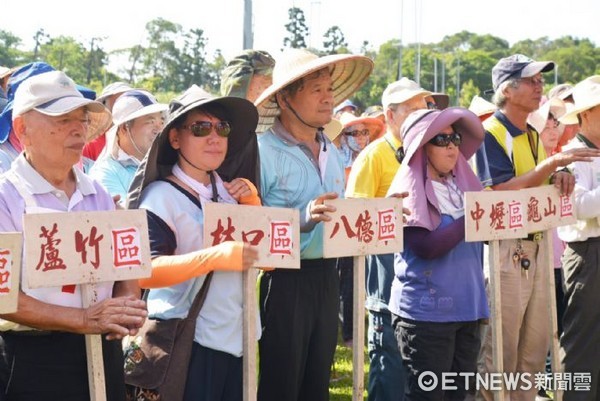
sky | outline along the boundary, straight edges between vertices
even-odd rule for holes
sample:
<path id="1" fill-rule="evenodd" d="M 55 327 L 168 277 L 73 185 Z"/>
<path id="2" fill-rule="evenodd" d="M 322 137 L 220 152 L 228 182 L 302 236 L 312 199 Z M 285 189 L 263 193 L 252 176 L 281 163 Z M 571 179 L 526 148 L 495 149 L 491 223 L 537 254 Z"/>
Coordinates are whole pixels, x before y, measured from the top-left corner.
<path id="1" fill-rule="evenodd" d="M 424 43 L 438 42 L 445 36 L 465 30 L 479 34 L 490 34 L 503 38 L 511 44 L 524 39 L 536 39 L 543 36 L 553 39 L 566 35 L 589 39 L 600 47 L 600 32 L 597 21 L 600 15 L 600 0 L 504 0 L 494 2 L 483 0 L 253 0 L 253 16 L 254 48 L 268 51 L 276 57 L 283 45 L 283 40 L 287 33 L 284 26 L 288 21 L 288 8 L 299 7 L 304 11 L 308 26 L 315 34 L 307 40 L 309 46 L 322 48 L 322 36 L 329 27 L 336 25 L 342 30 L 351 51 L 358 52 L 364 40 L 368 40 L 375 48 L 391 39 L 401 38 L 404 44 L 419 42 Z M 205 34 L 210 60 L 215 49 L 220 49 L 227 60 L 243 49 L 243 18 L 244 0 L 104 0 L 96 2 L 75 2 L 71 0 L 31 1 L 24 10 L 22 2 L 4 0 L 0 11 L 0 29 L 11 32 L 22 39 L 27 49 L 32 49 L 34 33 L 41 28 L 51 36 L 67 35 L 85 43 L 96 37 L 103 38 L 102 45 L 106 51 L 145 44 L 146 23 L 159 17 L 181 25 L 186 30 L 201 28 Z M 85 18 L 73 17 L 79 11 Z"/>

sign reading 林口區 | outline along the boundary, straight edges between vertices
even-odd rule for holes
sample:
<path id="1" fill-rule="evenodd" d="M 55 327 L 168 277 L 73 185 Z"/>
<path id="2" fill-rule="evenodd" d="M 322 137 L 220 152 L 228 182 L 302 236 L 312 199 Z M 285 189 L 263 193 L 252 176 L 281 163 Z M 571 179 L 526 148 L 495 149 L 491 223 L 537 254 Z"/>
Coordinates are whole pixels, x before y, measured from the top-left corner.
<path id="1" fill-rule="evenodd" d="M 151 276 L 151 265 L 146 214 L 144 210 L 124 210 L 120 211 L 24 214 L 24 231 L 27 266 L 27 274 L 28 284 L 31 288 L 57 286 L 69 284 L 90 284 L 109 281 L 119 281 L 147 277 Z"/>
<path id="2" fill-rule="evenodd" d="M 19 282 L 21 267 L 22 237 L 21 233 L 0 233 L 0 313 L 9 313 L 16 312 L 18 304 Z"/>
<path id="3" fill-rule="evenodd" d="M 326 203 L 335 207 L 336 211 L 330 214 L 332 220 L 324 223 L 323 244 L 323 253 L 326 258 L 375 254 L 385 254 L 403 251 L 403 239 L 402 202 L 400 198 L 356 198 L 352 199 L 337 199 L 325 201 Z"/>
<path id="4" fill-rule="evenodd" d="M 299 211 L 294 209 L 252 206 L 208 202 L 203 205 L 204 211 L 204 246 L 209 247 L 228 241 L 242 241 L 258 247 L 259 255 L 254 267 L 291 268 L 296 269 L 300 268 L 300 244 Z"/>
<path id="5" fill-rule="evenodd" d="M 572 196 L 565 196 L 560 194 L 556 187 L 549 185 L 545 186 L 511 191 L 491 191 L 465 192 L 465 209 L 466 241 L 478 241 L 523 238 L 532 233 L 547 230 L 559 226 L 573 224 L 576 220 Z"/>

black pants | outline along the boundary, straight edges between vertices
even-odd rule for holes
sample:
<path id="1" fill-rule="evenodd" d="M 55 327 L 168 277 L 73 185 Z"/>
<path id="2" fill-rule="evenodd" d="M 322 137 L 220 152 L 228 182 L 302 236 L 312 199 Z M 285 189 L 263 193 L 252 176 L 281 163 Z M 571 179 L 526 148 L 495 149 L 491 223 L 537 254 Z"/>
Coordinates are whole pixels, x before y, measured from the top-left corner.
<path id="1" fill-rule="evenodd" d="M 185 390 L 184 401 L 242 401 L 243 397 L 243 373 L 242 358 L 223 352 L 211 349 L 200 345 L 194 341 Z"/>
<path id="2" fill-rule="evenodd" d="M 85 339 L 83 335 L 69 333 L 55 332 L 39 335 L 31 335 L 27 333 L 19 333 L 3 332 L 1 338 L 0 379 L 0 401 L 82 401 L 89 400 L 89 390 Z M 120 341 L 107 341 L 103 339 L 102 343 L 107 397 L 107 401 L 125 401 L 122 346 Z"/>
<path id="3" fill-rule="evenodd" d="M 330 373 L 337 341 L 337 318 L 339 303 L 339 283 L 334 259 L 319 259 L 315 260 L 301 260 L 301 270 L 277 270 L 263 274 L 260 285 L 261 316 L 264 329 L 259 343 L 260 359 L 260 370 L 258 392 L 258 401 L 325 401 L 329 399 L 329 385 Z"/>
<path id="4" fill-rule="evenodd" d="M 564 273 L 566 307 L 563 316 L 563 333 L 560 340 L 561 346 L 560 354 L 563 371 L 574 375 L 579 374 L 588 377 L 581 380 L 577 385 L 573 382 L 570 390 L 564 392 L 564 401 L 577 401 L 582 400 L 589 401 L 600 400 L 600 309 L 597 304 L 600 299 L 600 238 L 591 238 L 585 241 L 569 243 L 562 257 L 562 265 Z"/>
<path id="5" fill-rule="evenodd" d="M 468 372 L 473 374 L 477 373 L 477 358 L 481 343 L 479 331 L 479 322 L 452 322 L 444 323 L 407 320 L 394 315 L 392 321 L 407 374 L 404 400 L 408 401 L 441 400 L 464 400 L 467 394 L 467 387 L 464 382 L 457 377 L 453 385 L 457 389 L 448 391 L 442 390 L 442 373 L 447 372 Z M 437 377 L 437 385 L 430 389 L 425 389 L 420 385 L 419 376 L 424 372 L 429 372 Z"/>
<path id="6" fill-rule="evenodd" d="M 340 307 L 341 311 L 340 318 L 342 325 L 342 340 L 347 341 L 352 340 L 353 336 L 353 261 L 353 257 L 342 257 L 337 260 L 337 267 L 340 283 Z"/>

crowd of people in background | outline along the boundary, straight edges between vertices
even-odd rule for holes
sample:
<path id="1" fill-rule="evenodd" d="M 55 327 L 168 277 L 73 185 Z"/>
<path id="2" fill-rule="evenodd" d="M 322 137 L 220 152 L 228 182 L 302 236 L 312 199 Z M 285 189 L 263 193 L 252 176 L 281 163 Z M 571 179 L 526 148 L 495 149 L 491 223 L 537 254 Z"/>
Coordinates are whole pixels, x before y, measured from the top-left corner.
<path id="1" fill-rule="evenodd" d="M 146 319 L 169 319 L 185 315 L 202 286 L 211 285 L 198 317 L 189 367 L 181 367 L 186 376 L 185 401 L 239 401 L 243 400 L 242 273 L 255 264 L 259 251 L 254 245 L 233 241 L 205 248 L 203 239 L 204 205 L 209 202 L 288 208 L 300 210 L 300 269 L 263 269 L 259 275 L 259 315 L 253 323 L 259 340 L 258 401 L 327 401 L 339 329 L 344 347 L 353 345 L 353 258 L 330 259 L 323 256 L 323 222 L 331 221 L 332 199 L 400 197 L 406 209 L 403 252 L 366 256 L 367 347 L 369 360 L 368 401 L 494 399 L 494 392 L 460 383 L 454 390 L 422 388 L 421 373 L 495 373 L 489 294 L 490 270 L 484 256 L 484 242 L 465 242 L 465 191 L 501 191 L 555 185 L 563 195 L 573 194 L 577 223 L 546 232 L 553 236 L 553 266 L 547 266 L 545 233 L 531 233 L 520 239 L 499 241 L 502 341 L 504 373 L 547 373 L 551 336 L 546 275 L 555 274 L 561 372 L 590 374 L 588 391 L 565 390 L 564 400 L 600 400 L 599 314 L 595 302 L 600 292 L 600 219 L 600 75 L 576 83 L 545 87 L 543 75 L 556 67 L 553 61 L 536 61 L 518 53 L 500 59 L 489 73 L 494 95 L 490 101 L 476 95 L 468 108 L 450 106 L 447 94 L 431 92 L 405 76 L 385 87 L 378 105 L 357 105 L 351 98 L 372 73 L 373 63 L 368 57 L 348 54 L 319 57 L 305 50 L 289 49 L 276 58 L 261 50 L 247 50 L 230 60 L 223 72 L 220 95 L 206 92 L 199 81 L 166 104 L 158 102 L 155 94 L 124 82 L 109 83 L 99 96 L 43 61 L 0 70 L 0 232 L 23 232 L 23 214 L 126 209 L 146 209 L 153 271 L 150 278 L 104 283 L 98 287 L 98 303 L 84 308 L 79 285 L 70 291 L 57 287 L 30 289 L 23 269 L 17 312 L 0 315 L 0 400 L 87 400 L 89 395 L 84 334 L 103 334 L 107 400 L 127 400 L 121 338 L 136 334 Z M 546 388 L 507 390 L 509 400 L 550 399 Z"/>

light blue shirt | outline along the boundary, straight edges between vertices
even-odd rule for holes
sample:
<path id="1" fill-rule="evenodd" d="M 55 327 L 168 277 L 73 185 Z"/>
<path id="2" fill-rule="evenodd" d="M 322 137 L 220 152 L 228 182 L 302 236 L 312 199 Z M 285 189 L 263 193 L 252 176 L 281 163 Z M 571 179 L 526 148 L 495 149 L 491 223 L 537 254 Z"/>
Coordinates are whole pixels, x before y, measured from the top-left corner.
<path id="1" fill-rule="evenodd" d="M 127 155 L 119 149 L 118 158 L 114 158 L 112 155 L 107 153 L 100 157 L 93 165 L 89 173 L 91 177 L 101 183 L 111 196 L 120 195 L 120 199 L 119 204 L 124 205 L 130 185 L 133 179 L 139 165 L 139 160 Z"/>
<path id="2" fill-rule="evenodd" d="M 318 138 L 321 144 L 319 160 L 315 160 L 310 150 L 307 146 L 297 141 L 283 126 L 278 118 L 274 125 L 258 138 L 259 151 L 261 164 L 261 196 L 264 206 L 299 209 L 300 213 L 300 223 L 301 259 L 317 259 L 323 257 L 323 229 L 322 224 L 315 224 L 309 221 L 308 208 L 310 201 L 327 192 L 336 192 L 342 199 L 344 194 L 345 178 L 343 163 L 341 155 L 334 145 L 324 136 Z"/>

